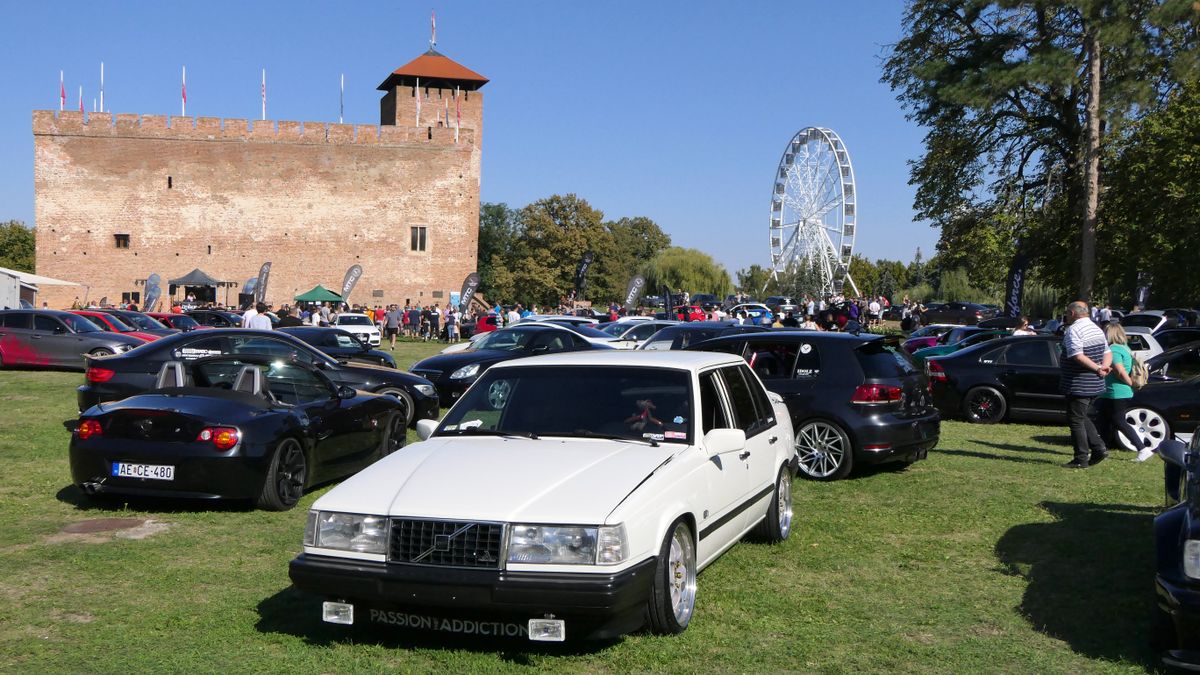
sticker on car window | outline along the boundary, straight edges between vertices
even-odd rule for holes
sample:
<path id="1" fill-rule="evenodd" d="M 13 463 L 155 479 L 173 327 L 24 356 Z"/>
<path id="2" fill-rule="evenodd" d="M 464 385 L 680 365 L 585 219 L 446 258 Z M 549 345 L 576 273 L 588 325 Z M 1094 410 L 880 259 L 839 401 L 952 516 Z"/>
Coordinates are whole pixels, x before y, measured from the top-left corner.
<path id="1" fill-rule="evenodd" d="M 682 424 L 686 421 L 685 420 L 682 416 L 676 416 L 673 420 L 674 425 L 675 424 Z"/>
<path id="2" fill-rule="evenodd" d="M 462 422 L 459 426 L 460 429 L 467 429 L 480 428 L 483 424 L 482 420 L 469 420 L 471 421 Z"/>
<path id="3" fill-rule="evenodd" d="M 809 354 L 812 350 L 812 345 L 808 343 L 804 343 L 800 345 L 800 352 L 804 354 Z"/>
<path id="4" fill-rule="evenodd" d="M 658 441 L 666 439 L 665 438 L 664 434 L 654 433 L 643 433 L 642 438 Z"/>
<path id="5" fill-rule="evenodd" d="M 684 432 L 672 431 L 665 431 L 665 438 L 672 439 L 686 439 L 688 435 Z"/>

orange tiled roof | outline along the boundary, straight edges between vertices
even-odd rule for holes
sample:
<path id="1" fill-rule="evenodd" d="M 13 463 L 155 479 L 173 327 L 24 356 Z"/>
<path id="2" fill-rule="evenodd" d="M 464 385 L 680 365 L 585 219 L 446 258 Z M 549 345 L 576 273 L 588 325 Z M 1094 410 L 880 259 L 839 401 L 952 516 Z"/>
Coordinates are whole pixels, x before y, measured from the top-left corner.
<path id="1" fill-rule="evenodd" d="M 394 71 L 377 89 L 386 91 L 400 81 L 418 77 L 433 80 L 443 80 L 473 84 L 477 88 L 488 82 L 487 78 L 471 70 L 434 50 L 430 50 Z"/>

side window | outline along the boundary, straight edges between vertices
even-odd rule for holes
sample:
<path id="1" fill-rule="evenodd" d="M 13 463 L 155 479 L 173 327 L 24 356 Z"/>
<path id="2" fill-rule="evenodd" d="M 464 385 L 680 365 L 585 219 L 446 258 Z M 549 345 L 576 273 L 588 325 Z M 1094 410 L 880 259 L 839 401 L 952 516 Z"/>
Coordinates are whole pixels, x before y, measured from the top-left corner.
<path id="1" fill-rule="evenodd" d="M 362 345 L 353 336 L 337 333 L 336 333 L 329 336 L 326 341 L 331 346 L 345 348 L 360 348 Z"/>
<path id="2" fill-rule="evenodd" d="M 175 350 L 174 354 L 176 358 L 191 360 L 205 357 L 226 354 L 228 349 L 228 340 L 224 337 L 214 337 L 194 340 Z"/>
<path id="3" fill-rule="evenodd" d="M 797 355 L 797 343 L 749 342 L 746 354 L 746 359 L 751 369 L 763 380 L 790 378 Z"/>
<path id="4" fill-rule="evenodd" d="M 1011 365 L 1020 365 L 1050 367 L 1055 365 L 1047 343 L 1042 341 L 1034 341 L 1026 342 L 1022 341 L 1009 345 L 1003 356 L 1003 363 Z"/>
<path id="5" fill-rule="evenodd" d="M 757 412 L 757 417 L 759 426 L 764 428 L 773 425 L 775 421 L 774 409 L 771 403 L 768 395 L 762 384 L 749 371 L 748 367 L 743 367 L 742 372 L 744 379 L 752 394 Z"/>
<path id="6" fill-rule="evenodd" d="M 1133 334 L 1128 336 L 1128 348 L 1134 351 L 1140 351 L 1150 349 L 1144 337 L 1136 334 Z"/>
<path id="7" fill-rule="evenodd" d="M 810 380 L 819 377 L 821 370 L 820 350 L 817 344 L 812 342 L 800 342 L 797 346 L 796 362 L 794 374 L 795 378 L 801 380 Z"/>
<path id="8" fill-rule="evenodd" d="M 1200 374 L 1200 352 L 1196 349 L 1192 349 L 1180 354 L 1166 365 L 1161 372 L 1171 378 L 1176 379 L 1188 379 Z"/>
<path id="9" fill-rule="evenodd" d="M 758 419 L 752 392 L 742 375 L 741 368 L 733 366 L 721 369 L 734 413 L 736 427 L 744 430 L 748 436 L 758 429 Z"/>
<path id="10" fill-rule="evenodd" d="M 742 357 L 746 349 L 746 344 L 740 340 L 736 341 L 724 342 L 707 347 L 705 351 L 717 352 L 730 354 Z"/>
<path id="11" fill-rule="evenodd" d="M 564 339 L 565 335 L 561 332 L 556 330 L 550 330 L 537 335 L 530 345 L 530 349 L 534 351 L 545 352 L 556 352 L 566 349 L 570 339 Z"/>
<path id="12" fill-rule="evenodd" d="M 331 392 L 327 385 L 319 377 L 309 370 L 289 363 L 271 365 L 266 374 L 267 385 L 272 395 L 281 402 L 290 405 L 297 405 L 328 400 L 331 396 Z"/>
<path id="13" fill-rule="evenodd" d="M 647 323 L 647 324 L 635 327 L 626 337 L 626 339 L 641 340 L 645 340 L 658 331 L 661 327 Z"/>
<path id="14" fill-rule="evenodd" d="M 719 395 L 715 380 L 717 375 L 714 371 L 700 375 L 701 416 L 702 434 L 714 429 L 731 427 Z"/>
<path id="15" fill-rule="evenodd" d="M 44 315 L 34 315 L 34 330 L 39 332 L 52 333 L 57 329 L 65 330 L 65 327 L 56 319 L 52 317 Z"/>

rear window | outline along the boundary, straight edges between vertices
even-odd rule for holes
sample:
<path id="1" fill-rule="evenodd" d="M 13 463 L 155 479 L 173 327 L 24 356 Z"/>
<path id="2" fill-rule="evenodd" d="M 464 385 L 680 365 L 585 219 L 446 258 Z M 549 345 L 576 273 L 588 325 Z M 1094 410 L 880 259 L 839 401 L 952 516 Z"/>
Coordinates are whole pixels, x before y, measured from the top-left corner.
<path id="1" fill-rule="evenodd" d="M 1150 348 L 1148 343 L 1143 336 L 1135 334 L 1127 335 L 1127 345 L 1129 349 L 1136 351 L 1148 350 Z"/>
<path id="2" fill-rule="evenodd" d="M 902 377 L 921 372 L 919 368 L 908 353 L 900 346 L 881 339 L 876 339 L 865 343 L 854 350 L 855 355 L 867 379 L 884 379 Z"/>
<path id="3" fill-rule="evenodd" d="M 1162 321 L 1161 317 L 1154 315 L 1128 315 L 1119 322 L 1124 326 L 1128 326 L 1154 328 Z"/>

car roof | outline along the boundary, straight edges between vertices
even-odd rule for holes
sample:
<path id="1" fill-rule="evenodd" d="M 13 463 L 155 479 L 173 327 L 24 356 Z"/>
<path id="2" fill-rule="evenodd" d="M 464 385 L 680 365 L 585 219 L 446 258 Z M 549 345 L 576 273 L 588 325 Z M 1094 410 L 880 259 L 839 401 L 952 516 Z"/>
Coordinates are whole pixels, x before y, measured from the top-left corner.
<path id="1" fill-rule="evenodd" d="M 744 364 L 744 360 L 738 356 L 714 352 L 678 351 L 600 350 L 562 353 L 529 357 L 510 360 L 494 365 L 490 369 L 555 365 L 623 367 L 621 366 L 656 367 L 691 370 L 696 370 L 715 366 Z"/>
<path id="2" fill-rule="evenodd" d="M 14 308 L 10 309 L 0 309 L 0 313 L 23 312 L 60 317 L 73 314 L 71 312 L 63 310 L 31 308 L 31 309 Z"/>
<path id="3" fill-rule="evenodd" d="M 774 329 L 767 331 L 756 331 L 716 337 L 698 344 L 720 343 L 740 340 L 765 341 L 784 339 L 809 340 L 815 339 L 822 340 L 856 342 L 860 343 L 876 339 L 881 339 L 886 336 L 870 333 L 862 333 L 858 334 L 832 331 L 820 331 L 800 329 Z"/>
<path id="4" fill-rule="evenodd" d="M 342 312 L 338 314 L 339 318 L 346 316 L 358 316 L 367 317 L 367 314 L 360 312 Z"/>

